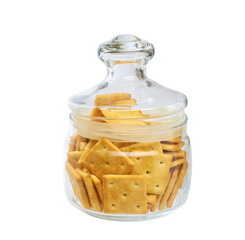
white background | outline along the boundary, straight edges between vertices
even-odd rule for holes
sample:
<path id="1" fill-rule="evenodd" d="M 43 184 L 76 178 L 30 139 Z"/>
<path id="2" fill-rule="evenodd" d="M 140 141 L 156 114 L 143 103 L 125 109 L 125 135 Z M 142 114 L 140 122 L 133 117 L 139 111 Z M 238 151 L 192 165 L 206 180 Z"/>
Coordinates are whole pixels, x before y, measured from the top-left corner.
<path id="1" fill-rule="evenodd" d="M 90 1 L 37 0 L 23 1 L 1 0 L 0 5 L 0 105 L 1 109 L 0 140 L 0 222 L 0 239 L 166 239 L 218 239 L 226 237 L 230 239 L 244 239 L 245 189 L 244 171 L 245 167 L 244 87 L 245 77 L 245 1 L 208 0 L 202 1 L 189 0 L 181 1 L 112 0 Z M 189 117 L 188 131 L 191 139 L 193 151 L 193 176 L 189 199 L 182 208 L 166 217 L 150 221 L 129 223 L 100 220 L 90 217 L 71 206 L 66 199 L 63 189 L 62 170 L 62 157 L 64 140 L 69 127 L 67 101 L 70 96 L 85 90 L 99 82 L 105 77 L 106 69 L 97 57 L 96 51 L 99 44 L 121 33 L 130 33 L 152 42 L 156 50 L 155 56 L 148 65 L 147 72 L 150 77 L 161 84 L 185 93 L 188 97 L 189 103 L 186 111 Z"/>

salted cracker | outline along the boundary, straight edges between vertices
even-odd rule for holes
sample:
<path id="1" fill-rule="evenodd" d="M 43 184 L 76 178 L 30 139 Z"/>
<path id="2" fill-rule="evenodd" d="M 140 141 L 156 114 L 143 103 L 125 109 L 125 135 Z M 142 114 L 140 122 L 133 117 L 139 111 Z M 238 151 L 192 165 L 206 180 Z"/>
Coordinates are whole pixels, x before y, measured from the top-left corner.
<path id="1" fill-rule="evenodd" d="M 109 94 L 105 94 L 97 95 L 95 98 L 94 105 L 97 106 L 109 105 L 114 103 L 114 101 L 128 100 L 131 99 L 131 94 L 127 93 L 107 93 Z"/>
<path id="2" fill-rule="evenodd" d="M 129 146 L 135 144 L 135 142 L 113 142 L 114 145 L 120 149 L 121 148 Z"/>
<path id="3" fill-rule="evenodd" d="M 168 208 L 172 207 L 174 200 L 177 194 L 179 189 L 182 185 L 183 181 L 187 171 L 188 165 L 188 164 L 186 161 L 182 166 L 179 173 L 178 178 L 175 185 L 169 198 L 167 202 L 167 208 Z"/>
<path id="4" fill-rule="evenodd" d="M 102 139 L 98 142 L 96 144 L 92 149 L 81 162 L 82 166 L 88 169 L 89 171 L 100 179 L 101 179 L 103 175 L 110 174 L 120 174 L 118 175 L 126 174 L 130 172 L 135 163 L 127 157 L 125 153 L 122 152 L 106 138 L 100 138 Z"/>
<path id="5" fill-rule="evenodd" d="M 78 135 L 77 139 L 76 146 L 75 150 L 78 151 L 80 151 L 80 144 L 83 142 L 85 142 L 85 138 L 79 135 Z"/>
<path id="6" fill-rule="evenodd" d="M 92 180 L 94 184 L 100 199 L 103 204 L 103 186 L 101 180 L 96 177 L 95 175 L 91 175 Z"/>
<path id="7" fill-rule="evenodd" d="M 159 204 L 161 199 L 162 199 L 162 197 L 164 193 L 157 195 L 155 204 L 153 206 L 150 210 L 151 212 L 155 212 L 158 207 Z M 172 173 L 172 171 L 170 170 L 168 175 L 167 184 L 168 186 Z M 165 190 L 166 192 L 166 189 Z"/>
<path id="8" fill-rule="evenodd" d="M 149 204 L 154 205 L 156 203 L 156 199 L 157 195 L 151 194 L 152 195 L 147 195 L 147 203 L 151 203 Z"/>
<path id="9" fill-rule="evenodd" d="M 83 172 L 82 170 L 77 168 L 76 170 L 80 175 L 83 179 L 87 193 L 88 194 L 91 205 L 91 207 L 97 211 L 101 212 L 102 210 L 98 195 L 96 191 L 95 187 L 91 178 L 90 174 L 88 173 Z"/>
<path id="10" fill-rule="evenodd" d="M 186 144 L 182 141 L 178 143 L 162 143 L 161 145 L 163 150 L 166 151 L 176 151 L 176 152 L 180 150 L 181 150 L 181 148 Z"/>
<path id="11" fill-rule="evenodd" d="M 69 176 L 70 181 L 73 189 L 74 194 L 82 205 L 87 209 L 90 209 L 90 205 L 89 200 L 85 187 L 84 182 L 82 178 L 75 170 L 71 164 L 67 161 L 66 164 L 66 169 Z"/>
<path id="12" fill-rule="evenodd" d="M 103 118 L 104 116 L 101 111 L 100 108 L 96 107 L 92 109 L 90 115 L 92 117 L 98 117 Z M 104 123 L 105 121 L 102 119 L 90 119 L 93 121 L 100 122 Z"/>
<path id="13" fill-rule="evenodd" d="M 178 152 L 172 151 L 162 151 L 166 154 L 172 154 L 173 156 L 173 160 L 182 158 L 186 158 L 186 152 L 181 149 L 182 150 L 176 151 Z"/>
<path id="14" fill-rule="evenodd" d="M 113 106 L 124 107 L 129 107 L 137 105 L 136 99 L 131 99 L 127 100 L 117 100 L 113 102 Z"/>
<path id="15" fill-rule="evenodd" d="M 181 136 L 180 136 L 167 140 L 162 141 L 165 143 L 179 143 L 181 140 Z"/>
<path id="16" fill-rule="evenodd" d="M 88 143 L 84 142 L 81 142 L 80 145 L 80 151 L 84 151 Z"/>
<path id="17" fill-rule="evenodd" d="M 173 172 L 170 179 L 169 183 L 164 194 L 163 195 L 158 208 L 159 210 L 163 210 L 165 207 L 168 199 L 173 189 L 178 177 L 179 171 L 179 167 L 176 167 L 173 171 Z"/>
<path id="18" fill-rule="evenodd" d="M 69 145 L 69 150 L 67 151 L 75 151 L 76 147 L 77 137 L 78 139 L 78 134 L 77 133 L 75 134 L 70 138 Z"/>
<path id="19" fill-rule="evenodd" d="M 172 168 L 182 164 L 186 162 L 186 159 L 182 158 L 183 159 L 178 159 L 171 162 L 171 164 L 170 168 Z"/>
<path id="20" fill-rule="evenodd" d="M 164 154 L 161 150 L 161 146 L 159 141 L 154 143 L 139 143 L 126 147 L 122 148 L 121 150 L 126 152 L 130 158 L 130 159 L 134 161 L 135 165 L 131 171 L 130 174 L 134 175 L 138 175 L 142 174 L 146 175 L 147 189 L 147 194 L 160 194 L 164 192 L 167 185 L 168 175 L 172 159 L 172 155 Z"/>
<path id="21" fill-rule="evenodd" d="M 146 188 L 146 180 L 144 175 L 103 175 L 103 183 L 104 205 L 104 213 L 117 213 L 138 214 L 143 214 L 147 213 Z"/>
<path id="22" fill-rule="evenodd" d="M 111 118 L 142 118 L 144 117 L 143 113 L 139 110 L 129 109 L 101 109 L 102 114 L 106 117 Z"/>
<path id="23" fill-rule="evenodd" d="M 73 167 L 74 168 L 81 168 L 81 164 L 78 163 L 78 161 L 82 155 L 83 153 L 83 151 L 70 151 L 72 152 L 67 152 L 67 159 L 69 162 Z"/>
<path id="24" fill-rule="evenodd" d="M 84 149 L 84 154 L 82 155 L 78 161 L 78 162 L 80 165 L 82 161 L 88 154 L 95 145 L 97 142 L 97 140 L 93 140 L 91 138 L 86 146 L 85 151 Z"/>

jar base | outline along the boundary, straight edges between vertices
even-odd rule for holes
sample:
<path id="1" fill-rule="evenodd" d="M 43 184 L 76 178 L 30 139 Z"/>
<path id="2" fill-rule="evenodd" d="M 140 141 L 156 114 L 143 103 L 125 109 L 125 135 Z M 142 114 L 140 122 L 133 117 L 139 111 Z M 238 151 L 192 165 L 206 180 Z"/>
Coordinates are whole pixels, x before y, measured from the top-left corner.
<path id="1" fill-rule="evenodd" d="M 157 210 L 154 212 L 150 212 L 150 211 L 146 214 L 110 214 L 99 212 L 92 210 L 88 210 L 81 206 L 77 199 L 75 198 L 73 198 L 70 202 L 72 205 L 89 215 L 97 218 L 114 221 L 142 221 L 154 219 L 166 216 L 171 213 L 175 210 L 182 206 L 186 201 L 188 197 L 187 195 L 185 199 L 181 199 L 183 200 L 175 206 L 168 209 L 162 210 L 161 211 Z"/>

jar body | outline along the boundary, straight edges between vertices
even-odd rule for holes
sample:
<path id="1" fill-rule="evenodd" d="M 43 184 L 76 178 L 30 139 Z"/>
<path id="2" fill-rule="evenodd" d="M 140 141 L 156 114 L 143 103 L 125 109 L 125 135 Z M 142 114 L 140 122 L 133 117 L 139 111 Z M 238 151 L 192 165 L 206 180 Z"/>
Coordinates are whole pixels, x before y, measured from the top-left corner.
<path id="1" fill-rule="evenodd" d="M 143 128 L 140 130 L 141 134 L 140 140 L 136 139 L 130 135 L 123 135 L 123 140 L 117 131 L 115 134 L 114 128 L 106 131 L 104 129 L 98 134 L 90 134 L 87 125 L 80 122 L 75 122 L 72 118 L 70 129 L 65 144 L 64 165 L 65 188 L 67 197 L 70 203 L 86 213 L 93 216 L 106 219 L 127 221 L 142 220 L 164 216 L 184 204 L 188 197 L 191 178 L 191 150 L 190 141 L 186 131 L 187 118 L 183 125 L 178 126 L 178 130 L 167 129 L 158 135 L 157 141 L 149 132 L 145 134 Z"/>

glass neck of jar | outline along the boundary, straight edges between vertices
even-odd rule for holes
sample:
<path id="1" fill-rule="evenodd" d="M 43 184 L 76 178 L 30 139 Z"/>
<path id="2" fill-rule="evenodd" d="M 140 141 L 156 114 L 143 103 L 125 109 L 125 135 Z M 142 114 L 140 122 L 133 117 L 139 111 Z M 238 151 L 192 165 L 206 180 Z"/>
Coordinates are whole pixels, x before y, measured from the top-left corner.
<path id="1" fill-rule="evenodd" d="M 141 80 L 145 80 L 146 78 L 146 65 L 145 61 L 141 60 L 133 61 L 123 61 L 109 60 L 105 62 L 105 63 L 107 67 L 108 76 L 107 77 L 107 81 L 114 81 L 112 82 L 121 81 L 129 81 L 138 79 Z"/>

